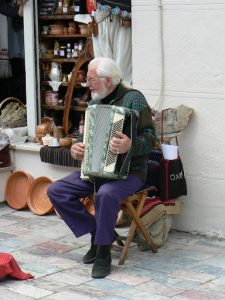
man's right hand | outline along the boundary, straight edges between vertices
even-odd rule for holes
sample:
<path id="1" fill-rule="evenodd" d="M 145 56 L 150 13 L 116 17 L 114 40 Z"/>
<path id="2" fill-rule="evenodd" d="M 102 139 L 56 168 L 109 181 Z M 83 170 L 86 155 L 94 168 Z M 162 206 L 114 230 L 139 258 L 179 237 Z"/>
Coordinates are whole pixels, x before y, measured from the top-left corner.
<path id="1" fill-rule="evenodd" d="M 83 160 L 84 156 L 85 146 L 83 143 L 76 143 L 72 145 L 71 150 L 71 156 L 75 159 L 79 160 Z"/>

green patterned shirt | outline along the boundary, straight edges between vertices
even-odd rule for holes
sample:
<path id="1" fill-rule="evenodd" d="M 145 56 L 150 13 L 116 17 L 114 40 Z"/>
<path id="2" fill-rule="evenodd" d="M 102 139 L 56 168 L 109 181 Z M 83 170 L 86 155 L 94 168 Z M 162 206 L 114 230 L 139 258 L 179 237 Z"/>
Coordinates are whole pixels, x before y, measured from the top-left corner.
<path id="1" fill-rule="evenodd" d="M 147 157 L 151 152 L 156 140 L 156 135 L 155 130 L 153 125 L 151 109 L 146 100 L 144 96 L 140 91 L 133 89 L 126 88 L 123 84 L 119 84 L 119 86 L 106 98 L 109 99 L 109 104 L 124 107 L 135 110 L 139 112 L 139 118 L 137 126 L 137 136 L 134 143 L 132 145 L 131 152 L 132 150 L 132 155 L 129 174 L 134 174 L 140 177 L 143 182 L 146 180 L 147 168 Z M 97 104 L 102 104 L 102 101 L 96 100 L 92 100 L 88 105 Z M 112 97 L 110 100 L 110 95 Z"/>

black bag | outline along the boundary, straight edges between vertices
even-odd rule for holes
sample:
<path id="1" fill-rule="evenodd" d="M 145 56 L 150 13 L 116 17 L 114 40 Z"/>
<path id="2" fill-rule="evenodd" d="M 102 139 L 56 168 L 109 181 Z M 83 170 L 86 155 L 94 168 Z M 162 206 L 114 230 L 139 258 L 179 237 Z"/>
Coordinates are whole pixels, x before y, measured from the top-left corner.
<path id="1" fill-rule="evenodd" d="M 166 201 L 170 199 L 174 199 L 180 197 L 178 196 L 187 195 L 187 190 L 186 181 L 184 173 L 182 161 L 181 160 L 179 156 L 177 159 L 171 160 L 161 159 L 160 164 L 160 197 L 162 201 Z"/>
<path id="2" fill-rule="evenodd" d="M 11 166 L 10 150 L 9 145 L 8 145 L 3 148 L 0 147 L 0 168 L 3 168 Z"/>

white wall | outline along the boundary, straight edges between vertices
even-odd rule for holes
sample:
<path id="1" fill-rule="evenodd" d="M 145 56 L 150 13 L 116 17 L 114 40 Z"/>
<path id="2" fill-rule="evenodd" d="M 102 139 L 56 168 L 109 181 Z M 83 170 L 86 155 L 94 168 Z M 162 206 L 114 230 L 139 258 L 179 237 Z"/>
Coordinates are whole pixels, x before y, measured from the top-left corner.
<path id="1" fill-rule="evenodd" d="M 181 230 L 196 232 L 212 236 L 225 237 L 225 170 L 224 153 L 225 141 L 224 137 L 225 119 L 225 30 L 225 0 L 164 0 L 162 3 L 163 23 L 164 67 L 164 77 L 165 81 L 163 95 L 161 103 L 163 108 L 174 107 L 181 104 L 186 105 L 194 109 L 194 115 L 189 126 L 179 139 L 180 150 L 184 165 L 188 188 L 188 196 L 183 198 L 183 214 L 175 219 L 174 227 Z M 133 0 L 133 28 L 133 85 L 143 91 L 152 107 L 159 98 L 160 91 L 162 67 L 160 33 L 160 1 L 154 0 Z"/>
<path id="2" fill-rule="evenodd" d="M 34 1 L 28 1 L 24 8 L 24 39 L 25 57 L 26 79 L 26 89 L 27 109 L 27 113 L 28 135 L 33 137 L 35 134 L 35 128 L 37 124 L 37 90 L 36 86 L 37 86 L 36 80 L 35 69 L 35 47 L 34 24 L 35 21 L 33 11 Z"/>

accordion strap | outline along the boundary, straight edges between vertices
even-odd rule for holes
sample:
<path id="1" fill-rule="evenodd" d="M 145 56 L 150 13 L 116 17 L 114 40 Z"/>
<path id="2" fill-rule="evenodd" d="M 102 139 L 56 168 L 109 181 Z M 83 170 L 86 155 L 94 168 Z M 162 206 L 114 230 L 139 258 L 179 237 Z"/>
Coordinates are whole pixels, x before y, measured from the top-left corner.
<path id="1" fill-rule="evenodd" d="M 136 143 L 137 124 L 137 120 L 138 116 L 137 112 L 131 110 L 130 113 L 131 121 L 130 132 L 130 136 L 132 143 L 132 144 L 128 152 L 127 153 L 122 165 L 121 169 L 120 170 L 119 175 L 126 175 L 124 174 L 128 173 L 129 168 L 132 155 L 133 154 L 134 146 Z"/>

